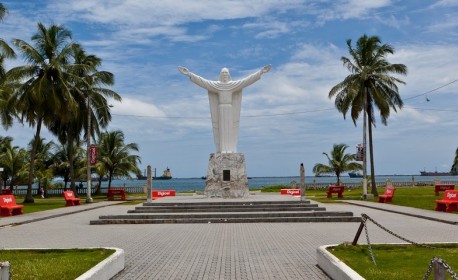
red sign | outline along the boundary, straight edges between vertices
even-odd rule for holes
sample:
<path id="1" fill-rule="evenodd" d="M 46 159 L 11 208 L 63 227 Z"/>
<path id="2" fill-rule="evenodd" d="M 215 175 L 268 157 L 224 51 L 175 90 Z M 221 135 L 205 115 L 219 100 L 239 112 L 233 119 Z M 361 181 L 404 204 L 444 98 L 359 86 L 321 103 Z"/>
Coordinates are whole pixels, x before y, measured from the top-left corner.
<path id="1" fill-rule="evenodd" d="M 90 164 L 93 165 L 97 163 L 97 159 L 98 147 L 95 145 L 91 145 L 90 148 Z"/>
<path id="2" fill-rule="evenodd" d="M 176 192 L 175 190 L 153 190 L 152 193 L 153 198 L 169 196 L 175 196 Z"/>
<path id="3" fill-rule="evenodd" d="M 365 147 L 363 145 L 359 144 L 356 147 L 356 151 L 355 160 L 358 161 L 363 161 L 365 152 Z"/>
<path id="4" fill-rule="evenodd" d="M 299 189 L 281 189 L 281 192 L 280 193 L 285 195 L 300 196 L 301 192 L 301 190 Z"/>

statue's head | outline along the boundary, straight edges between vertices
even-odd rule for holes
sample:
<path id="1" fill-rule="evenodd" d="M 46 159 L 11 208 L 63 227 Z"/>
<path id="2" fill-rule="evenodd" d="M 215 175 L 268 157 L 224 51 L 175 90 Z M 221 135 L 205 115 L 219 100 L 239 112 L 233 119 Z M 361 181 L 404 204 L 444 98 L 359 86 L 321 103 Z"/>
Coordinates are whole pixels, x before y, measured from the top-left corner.
<path id="1" fill-rule="evenodd" d="M 222 68 L 219 79 L 219 81 L 225 83 L 231 81 L 231 77 L 228 69 L 226 68 Z"/>

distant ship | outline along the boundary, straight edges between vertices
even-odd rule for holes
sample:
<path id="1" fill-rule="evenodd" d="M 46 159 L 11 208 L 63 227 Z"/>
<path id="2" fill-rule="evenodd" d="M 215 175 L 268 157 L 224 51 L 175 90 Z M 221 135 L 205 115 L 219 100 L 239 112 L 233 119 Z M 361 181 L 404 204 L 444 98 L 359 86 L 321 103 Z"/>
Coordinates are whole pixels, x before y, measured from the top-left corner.
<path id="1" fill-rule="evenodd" d="M 352 178 L 361 178 L 364 176 L 360 173 L 348 173 L 349 177 Z"/>
<path id="2" fill-rule="evenodd" d="M 434 172 L 420 171 L 421 176 L 452 176 L 457 175 L 451 172 L 438 172 L 436 171 Z"/>
<path id="3" fill-rule="evenodd" d="M 156 175 L 156 168 L 154 171 L 154 175 L 152 179 L 155 180 L 167 180 L 172 179 L 172 177 L 170 169 L 168 167 L 163 171 L 163 175 L 158 177 Z M 147 178 L 147 176 L 145 175 L 137 174 L 137 179 L 140 180 L 146 180 Z"/>

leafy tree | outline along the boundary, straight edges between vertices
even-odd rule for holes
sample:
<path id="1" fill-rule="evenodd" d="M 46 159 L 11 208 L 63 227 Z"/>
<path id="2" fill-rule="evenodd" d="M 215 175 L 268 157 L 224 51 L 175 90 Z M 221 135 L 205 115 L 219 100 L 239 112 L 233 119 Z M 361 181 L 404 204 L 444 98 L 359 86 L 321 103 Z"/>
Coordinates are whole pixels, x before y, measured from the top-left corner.
<path id="1" fill-rule="evenodd" d="M 68 159 L 67 145 L 65 144 L 59 144 L 61 145 L 56 145 L 53 158 L 51 167 L 55 176 L 62 177 L 64 182 L 64 188 L 66 191 L 68 182 L 70 182 L 70 163 Z"/>
<path id="2" fill-rule="evenodd" d="M 100 136 L 99 145 L 99 162 L 103 165 L 105 170 L 107 170 L 108 178 L 108 188 L 111 188 L 111 182 L 114 176 L 120 176 L 131 177 L 130 173 L 138 174 L 140 171 L 137 164 L 140 163 L 140 156 L 131 154 L 133 152 L 138 152 L 138 145 L 135 143 L 124 144 L 124 135 L 122 131 L 103 132 Z"/>
<path id="3" fill-rule="evenodd" d="M 12 191 L 13 186 L 21 182 L 25 179 L 27 174 L 26 170 L 27 158 L 27 151 L 23 148 L 18 147 L 12 145 L 12 140 L 10 137 L 0 138 L 0 165 L 3 169 L 2 175 L 3 185 L 5 188 L 9 179 L 9 186 Z"/>
<path id="4" fill-rule="evenodd" d="M 329 173 L 337 175 L 337 185 L 340 185 L 340 178 L 341 174 L 347 171 L 358 170 L 362 170 L 362 165 L 356 162 L 355 161 L 355 154 L 346 154 L 345 151 L 348 147 L 347 145 L 343 144 L 334 144 L 330 155 L 324 152 L 322 153 L 328 158 L 328 165 L 324 164 L 318 163 L 313 167 L 313 171 L 317 177 L 318 175 Z"/>
<path id="5" fill-rule="evenodd" d="M 47 193 L 47 187 L 49 186 L 53 176 L 52 164 L 53 164 L 54 153 L 56 149 L 56 144 L 52 141 L 46 142 L 46 138 L 40 138 L 36 150 L 35 171 L 35 175 L 38 184 L 37 189 L 43 187 L 46 195 Z M 28 146 L 29 151 L 31 150 L 34 142 L 32 139 Z"/>
<path id="6" fill-rule="evenodd" d="M 98 161 L 93 168 L 95 173 L 98 177 L 98 181 L 96 187 L 95 194 L 101 194 L 101 186 L 103 178 L 107 175 L 108 171 L 107 173 L 106 165 L 103 162 L 99 161 Z M 100 155 L 99 156 L 100 158 Z"/>
<path id="7" fill-rule="evenodd" d="M 455 153 L 455 157 L 453 162 L 451 168 L 450 172 L 454 175 L 456 175 L 458 172 L 458 148 L 457 148 Z"/>
<path id="8" fill-rule="evenodd" d="M 23 203 L 29 203 L 34 201 L 32 194 L 32 188 L 36 155 L 41 133 L 42 125 L 47 125 L 57 118 L 63 122 L 77 113 L 78 108 L 71 91 L 75 78 L 71 73 L 72 67 L 71 61 L 74 44 L 71 39 L 71 32 L 63 26 L 52 24 L 47 28 L 42 23 L 38 23 L 38 32 L 31 37 L 34 46 L 20 39 L 14 39 L 13 44 L 17 47 L 27 63 L 26 65 L 13 68 L 7 73 L 16 81 L 21 81 L 21 85 L 16 90 L 10 102 L 10 106 L 14 106 L 17 110 L 21 121 L 25 121 L 32 127 L 36 128 L 30 159 L 29 176 L 27 193 Z"/>
<path id="9" fill-rule="evenodd" d="M 346 41 L 351 58 L 344 57 L 340 58 L 344 65 L 351 73 L 344 80 L 333 87 L 329 93 L 329 98 L 336 97 L 335 102 L 336 107 L 346 118 L 346 113 L 350 110 L 351 117 L 355 125 L 360 113 L 363 112 L 363 146 L 366 147 L 366 117 L 369 124 L 368 126 L 370 154 L 372 189 L 372 194 L 378 196 L 375 182 L 375 173 L 373 153 L 372 126 L 375 126 L 375 106 L 379 109 L 382 123 L 387 126 L 387 120 L 390 114 L 390 108 L 396 112 L 396 108 L 402 108 L 403 102 L 398 92 L 397 83 L 404 84 L 406 83 L 390 74 L 406 75 L 407 71 L 407 67 L 402 64 L 391 64 L 386 59 L 386 55 L 395 53 L 393 47 L 387 44 L 381 44 L 379 37 L 363 35 L 358 40 L 354 48 L 350 39 Z M 366 179 L 366 155 L 364 151 L 363 160 L 363 175 Z"/>
<path id="10" fill-rule="evenodd" d="M 88 138 L 88 132 L 92 137 L 96 132 L 98 135 L 100 127 L 105 128 L 111 120 L 110 108 L 107 104 L 107 97 L 120 101 L 121 97 L 115 92 L 102 86 L 114 84 L 114 77 L 112 73 L 105 71 L 98 71 L 97 69 L 101 64 L 101 59 L 94 55 L 87 55 L 80 45 L 75 45 L 73 49 L 73 56 L 75 67 L 72 68 L 72 75 L 79 78 L 72 91 L 74 97 L 78 104 L 79 110 L 71 119 L 66 120 L 56 119 L 50 127 L 51 131 L 58 136 L 59 140 L 67 145 L 71 183 L 71 187 L 76 194 L 75 182 L 76 178 L 74 165 L 75 161 L 73 158 L 75 152 L 72 147 L 79 147 L 81 142 L 80 135 L 84 129 Z M 89 128 L 88 117 L 92 121 Z M 91 176 L 90 172 L 85 176 Z M 89 145 L 86 150 L 89 152 Z M 89 165 L 89 155 L 87 159 Z"/>
<path id="11" fill-rule="evenodd" d="M 6 77 L 6 70 L 4 66 L 5 59 L 14 58 L 16 57 L 14 50 L 2 39 L 0 37 L 0 119 L 2 126 L 6 129 L 12 125 L 12 123 L 14 112 L 14 107 L 8 106 L 8 101 L 12 93 L 13 88 L 12 85 Z M 8 12 L 5 6 L 0 2 L 0 21 L 2 21 Z"/>

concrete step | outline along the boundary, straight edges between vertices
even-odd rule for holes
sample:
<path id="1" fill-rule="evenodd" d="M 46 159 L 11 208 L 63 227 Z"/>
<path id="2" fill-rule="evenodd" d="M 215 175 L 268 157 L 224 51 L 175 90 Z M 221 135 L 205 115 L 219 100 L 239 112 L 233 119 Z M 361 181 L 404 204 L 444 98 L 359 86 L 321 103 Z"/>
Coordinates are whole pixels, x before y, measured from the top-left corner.
<path id="1" fill-rule="evenodd" d="M 249 218 L 194 218 L 172 219 L 102 219 L 89 221 L 91 225 L 121 224 L 178 224 L 201 223 L 272 223 L 277 223 L 275 222 L 287 223 L 300 222 L 305 223 L 328 222 L 361 222 L 361 218 L 352 216 L 332 217 L 327 216 L 323 217 L 285 217 L 279 218 L 275 217 Z"/>
<path id="2" fill-rule="evenodd" d="M 225 201 L 174 203 L 172 202 L 162 202 L 144 203 L 142 207 L 137 207 L 133 210 L 129 210 L 126 215 L 110 215 L 100 216 L 98 220 L 89 221 L 91 225 L 115 224 L 159 224 L 194 223 L 272 223 L 281 222 L 285 223 L 294 222 L 305 222 L 309 223 L 318 222 L 361 222 L 361 217 L 353 217 L 353 212 L 338 212 L 326 211 L 326 207 L 318 207 L 318 204 L 313 204 L 308 201 L 301 201 Z"/>
<path id="3" fill-rule="evenodd" d="M 203 213 L 181 214 L 146 214 L 124 215 L 105 215 L 99 216 L 99 219 L 171 219 L 200 218 L 244 218 L 262 218 L 267 217 L 271 218 L 298 217 L 326 217 L 353 216 L 353 212 L 337 212 L 323 211 L 321 212 L 261 212 L 239 213 L 235 212 L 227 213 Z"/>
<path id="4" fill-rule="evenodd" d="M 156 200 L 150 203 L 147 202 L 143 203 L 143 206 L 178 206 L 199 205 L 203 206 L 208 205 L 222 205 L 226 206 L 237 205 L 304 205 L 311 204 L 310 200 L 306 200 L 300 201 L 299 199 L 296 201 L 289 201 L 291 200 L 285 201 L 225 201 L 203 202 L 161 202 L 160 200 Z"/>
<path id="5" fill-rule="evenodd" d="M 320 207 L 316 204 L 309 204 L 307 205 L 286 206 L 280 205 L 272 205 L 268 206 L 266 205 L 244 206 L 201 206 L 197 205 L 181 206 L 166 206 L 152 207 L 154 206 L 137 207 L 133 210 L 128 210 L 128 213 L 168 213 L 191 212 L 262 212 L 285 211 L 326 211 L 325 207 Z"/>

